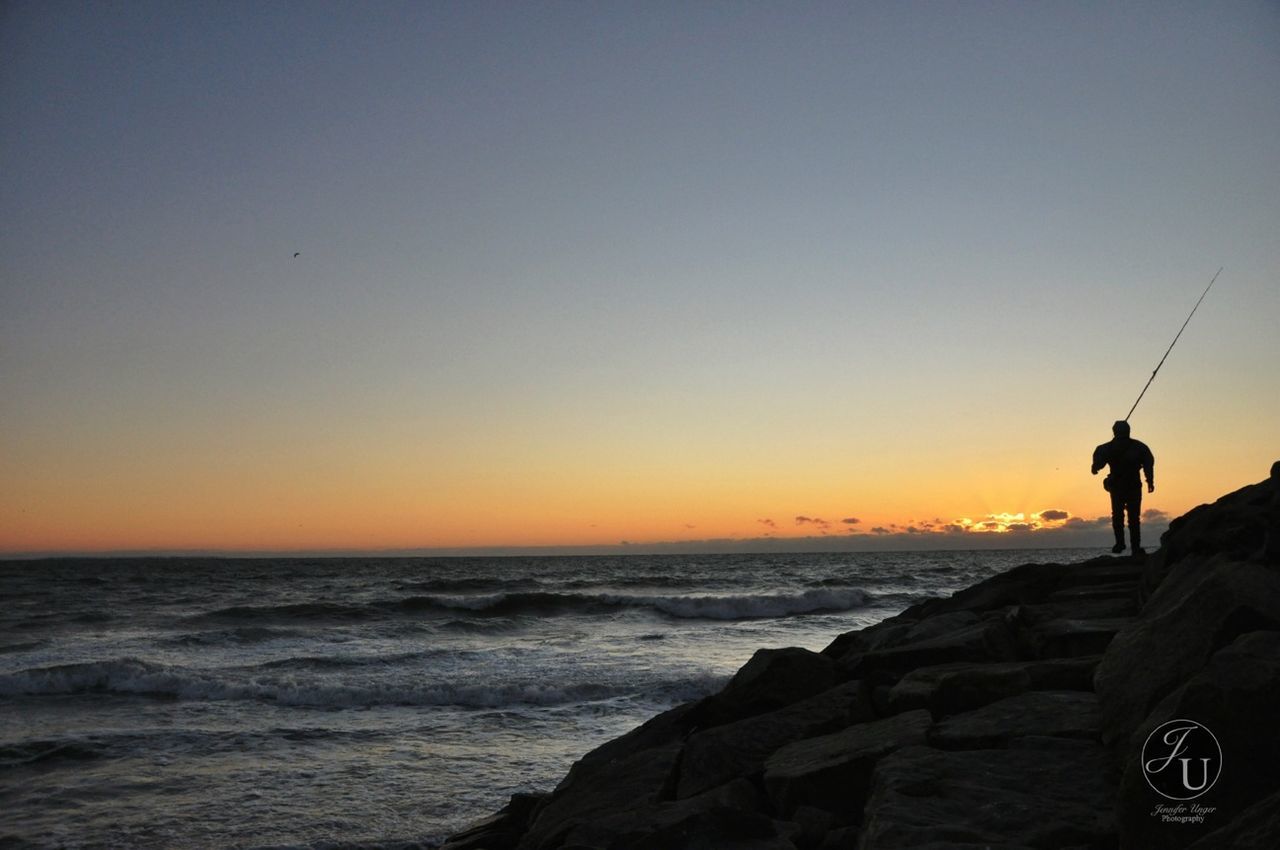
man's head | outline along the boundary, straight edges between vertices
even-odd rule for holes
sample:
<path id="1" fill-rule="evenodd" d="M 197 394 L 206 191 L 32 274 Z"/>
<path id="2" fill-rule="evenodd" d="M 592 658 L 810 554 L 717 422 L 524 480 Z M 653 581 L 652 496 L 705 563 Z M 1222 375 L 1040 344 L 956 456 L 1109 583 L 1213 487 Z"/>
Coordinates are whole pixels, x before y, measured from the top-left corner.
<path id="1" fill-rule="evenodd" d="M 1130 435 L 1130 425 L 1125 421 L 1116 421 L 1112 427 L 1113 434 L 1116 438 L 1127 439 Z"/>

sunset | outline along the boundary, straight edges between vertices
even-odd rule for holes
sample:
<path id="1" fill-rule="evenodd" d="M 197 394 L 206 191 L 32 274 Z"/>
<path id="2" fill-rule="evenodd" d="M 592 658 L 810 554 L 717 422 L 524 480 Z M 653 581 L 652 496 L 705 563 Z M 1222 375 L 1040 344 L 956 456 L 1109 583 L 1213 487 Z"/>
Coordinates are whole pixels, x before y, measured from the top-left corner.
<path id="1" fill-rule="evenodd" d="M 896 764 L 818 782 L 803 744 L 882 722 L 897 746 L 963 751 L 949 722 L 988 707 L 949 697 L 940 664 L 1007 665 L 974 672 L 1000 696 L 1072 705 L 1066 736 L 1097 747 L 1054 776 L 1082 789 L 1122 775 L 1130 739 L 1152 734 L 1126 699 L 1154 707 L 1231 646 L 1237 624 L 1280 623 L 1265 606 L 1227 611 L 1203 640 L 1160 638 L 1197 654 L 1139 696 L 1093 687 L 1111 646 L 1146 647 L 1144 612 L 1182 611 L 1157 594 L 1215 579 L 1222 563 L 1270 563 L 1270 470 L 1280 454 L 1280 8 L 1275 3 L 749 2 L 95 2 L 14 0 L 0 10 L 0 596 L 0 769 L 13 771 L 0 836 L 30 847 L 552 849 L 662 847 L 731 811 L 769 849 L 893 848 Z M 966 840 L 973 846 L 1189 847 L 1109 820 L 1111 832 L 937 831 L 900 846 Z M 591 772 L 589 754 L 659 716 L 635 774 L 666 777 L 634 796 Z M 803 685 L 753 701 L 748 690 L 775 647 Z M 1269 600 L 1267 579 L 1243 569 L 1193 600 Z M 654 806 L 622 816 L 574 795 L 599 789 L 620 805 Z M 456 838 L 497 811 L 504 835 Z M 1202 571 L 1172 580 L 1192 554 Z M 1084 822 L 1066 808 L 1044 823 Z"/>
<path id="2" fill-rule="evenodd" d="M 142 3 L 124 8 L 15 6 L 5 17 L 3 264 L 4 450 L 0 550 L 10 553 L 133 550 L 296 550 L 608 545 L 760 536 L 759 518 L 773 518 L 778 536 L 807 536 L 790 516 L 862 517 L 860 529 L 1059 509 L 1092 520 L 1107 507 L 1086 458 L 1130 405 L 1214 270 L 1226 270 L 1132 421 L 1160 459 L 1161 486 L 1150 503 L 1173 515 L 1252 477 L 1275 450 L 1278 273 L 1277 28 L 1274 8 L 1241 4 L 1230 16 L 1184 9 L 1160 25 L 1181 35 L 1148 41 L 1140 15 L 938 7 L 919 17 L 887 7 L 822 7 L 796 17 L 770 11 L 584 14 L 556 4 L 515 9 L 405 6 L 388 15 L 303 14 L 284 6 L 245 11 L 197 5 L 152 16 Z"/>

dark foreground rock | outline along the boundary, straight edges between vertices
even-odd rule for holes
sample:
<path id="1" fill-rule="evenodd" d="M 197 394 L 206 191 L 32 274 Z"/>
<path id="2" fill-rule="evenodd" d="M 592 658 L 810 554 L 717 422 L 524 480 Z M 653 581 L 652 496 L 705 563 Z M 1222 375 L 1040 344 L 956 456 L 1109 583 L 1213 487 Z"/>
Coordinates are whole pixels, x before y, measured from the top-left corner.
<path id="1" fill-rule="evenodd" d="M 759 651 L 720 693 L 669 711 L 583 757 L 548 795 L 517 795 L 503 811 L 450 840 L 446 850 L 876 850 L 880 848 L 1280 848 L 1280 557 L 1280 463 L 1271 478 L 1195 509 L 1173 523 L 1159 550 L 1144 561 L 1101 557 L 1076 564 L 1027 564 L 942 599 L 928 600 L 874 626 L 839 636 L 821 654 L 797 648 Z"/>
<path id="2" fill-rule="evenodd" d="M 910 848 L 972 844 L 978 846 L 1105 847 L 1114 834 L 1112 787 L 1099 779 L 1108 773 L 1108 756 L 1100 745 L 1059 751 L 983 749 L 963 752 L 946 752 L 926 747 L 911 747 L 885 757 L 877 770 L 861 846 L 869 848 Z"/>

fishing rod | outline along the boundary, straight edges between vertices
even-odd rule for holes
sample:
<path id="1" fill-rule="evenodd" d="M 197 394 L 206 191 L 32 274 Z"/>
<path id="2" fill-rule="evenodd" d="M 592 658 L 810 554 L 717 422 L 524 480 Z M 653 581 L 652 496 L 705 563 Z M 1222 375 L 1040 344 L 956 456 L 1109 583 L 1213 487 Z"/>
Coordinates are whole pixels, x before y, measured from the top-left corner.
<path id="1" fill-rule="evenodd" d="M 1211 280 L 1199 298 L 1163 356 L 1152 373 L 1146 384 L 1123 421 L 1127 422 L 1140 402 L 1165 361 L 1196 311 L 1223 269 L 1220 267 Z"/>

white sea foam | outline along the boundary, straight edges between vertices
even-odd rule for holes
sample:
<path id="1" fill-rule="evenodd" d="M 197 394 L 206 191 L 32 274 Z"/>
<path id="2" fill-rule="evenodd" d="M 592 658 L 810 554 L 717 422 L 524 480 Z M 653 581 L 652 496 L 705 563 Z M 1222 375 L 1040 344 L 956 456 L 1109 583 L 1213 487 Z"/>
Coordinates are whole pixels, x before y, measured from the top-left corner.
<path id="1" fill-rule="evenodd" d="M 636 695 L 636 684 L 585 679 L 576 681 L 473 681 L 429 682 L 407 673 L 398 677 L 361 680 L 340 676 L 251 676 L 244 678 L 224 677 L 224 671 L 204 671 L 147 662 L 133 657 L 32 669 L 0 676 L 0 697 L 69 695 L 96 693 L 197 701 L 254 700 L 286 705 L 332 708 L 356 708 L 376 706 L 457 706 L 471 708 L 498 708 L 518 706 L 554 706 L 611 699 Z M 646 690 L 657 690 L 674 699 L 689 699 L 706 694 L 724 682 L 719 676 L 699 675 L 683 679 L 646 684 Z"/>

